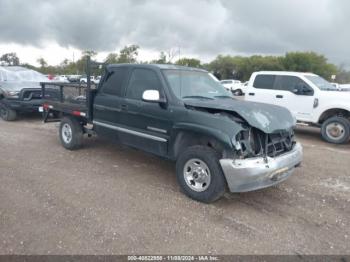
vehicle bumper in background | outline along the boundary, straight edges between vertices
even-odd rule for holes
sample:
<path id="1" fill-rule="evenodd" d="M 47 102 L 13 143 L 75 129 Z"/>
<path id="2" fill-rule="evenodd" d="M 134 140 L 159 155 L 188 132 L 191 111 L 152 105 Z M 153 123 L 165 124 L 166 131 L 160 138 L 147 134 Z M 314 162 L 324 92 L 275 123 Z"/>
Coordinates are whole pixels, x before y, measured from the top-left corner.
<path id="1" fill-rule="evenodd" d="M 221 159 L 220 162 L 222 168 L 229 188 L 231 192 L 246 192 L 268 187 L 279 183 L 287 179 L 293 172 L 296 167 L 300 165 L 303 156 L 302 147 L 298 142 L 292 150 L 275 158 L 267 157 L 267 163 L 264 158 L 238 159 L 239 160 L 225 159 Z"/>
<path id="2" fill-rule="evenodd" d="M 41 105 L 42 107 L 42 100 L 40 99 L 35 99 L 28 101 L 19 100 L 11 99 L 5 99 L 7 100 L 3 100 L 4 104 L 9 107 L 9 108 L 17 111 L 28 112 L 38 111 L 38 109 Z"/>

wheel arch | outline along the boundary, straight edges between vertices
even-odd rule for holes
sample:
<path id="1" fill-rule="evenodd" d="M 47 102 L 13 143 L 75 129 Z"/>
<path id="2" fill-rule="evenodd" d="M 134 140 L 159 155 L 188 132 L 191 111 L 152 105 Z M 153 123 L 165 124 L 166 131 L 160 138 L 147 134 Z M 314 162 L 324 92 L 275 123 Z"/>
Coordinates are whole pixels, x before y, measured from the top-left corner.
<path id="1" fill-rule="evenodd" d="M 186 148 L 197 145 L 206 146 L 213 149 L 221 156 L 223 156 L 233 148 L 228 137 L 209 132 L 205 132 L 202 130 L 194 130 L 182 129 L 177 131 L 174 136 L 171 151 L 172 158 L 177 159 L 180 153 L 184 151 Z"/>
<path id="2" fill-rule="evenodd" d="M 320 116 L 318 122 L 319 124 L 323 124 L 325 121 L 331 117 L 335 116 L 339 116 L 347 118 L 349 121 L 350 119 L 350 112 L 348 109 L 340 108 L 332 108 L 324 111 Z"/>

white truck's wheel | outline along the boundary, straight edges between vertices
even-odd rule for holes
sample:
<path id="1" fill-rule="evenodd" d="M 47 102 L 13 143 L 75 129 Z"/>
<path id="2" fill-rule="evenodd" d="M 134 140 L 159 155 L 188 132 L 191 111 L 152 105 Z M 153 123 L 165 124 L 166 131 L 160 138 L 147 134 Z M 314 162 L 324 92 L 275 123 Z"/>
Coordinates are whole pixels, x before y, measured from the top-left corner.
<path id="1" fill-rule="evenodd" d="M 335 116 L 328 119 L 322 124 L 321 133 L 322 133 L 322 137 L 328 142 L 338 144 L 342 144 L 348 142 L 350 137 L 350 121 L 343 117 L 341 117 Z"/>

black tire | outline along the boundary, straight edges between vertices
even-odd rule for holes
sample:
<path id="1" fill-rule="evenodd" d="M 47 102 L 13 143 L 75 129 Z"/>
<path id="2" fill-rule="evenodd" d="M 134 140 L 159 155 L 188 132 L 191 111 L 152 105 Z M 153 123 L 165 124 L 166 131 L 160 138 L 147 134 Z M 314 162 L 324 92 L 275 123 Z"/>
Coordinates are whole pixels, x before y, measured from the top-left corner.
<path id="1" fill-rule="evenodd" d="M 330 143 L 338 144 L 342 144 L 348 142 L 350 137 L 350 121 L 347 119 L 343 117 L 334 116 L 326 120 L 322 125 L 321 130 L 322 138 L 326 141 Z M 335 132 L 336 134 L 340 134 L 337 138 L 335 134 L 332 136 L 331 132 L 329 130 L 331 127 L 331 125 L 335 127 L 338 132 L 339 133 Z M 341 132 L 338 131 L 341 130 Z"/>
<path id="2" fill-rule="evenodd" d="M 239 89 L 232 92 L 235 96 L 242 96 L 243 94 L 242 90 Z"/>
<path id="3" fill-rule="evenodd" d="M 59 134 L 60 140 L 63 147 L 69 150 L 74 150 L 78 149 L 82 146 L 83 136 L 83 128 L 81 124 L 76 118 L 70 117 L 65 117 L 60 121 Z M 64 131 L 67 131 L 67 127 L 71 129 L 70 135 Z"/>
<path id="4" fill-rule="evenodd" d="M 14 110 L 9 108 L 5 105 L 1 104 L 3 105 L 0 105 L 0 117 L 5 121 L 13 121 L 17 119 L 17 112 Z"/>
<path id="5" fill-rule="evenodd" d="M 226 187 L 226 181 L 223 172 L 219 163 L 219 157 L 217 153 L 212 149 L 208 147 L 202 146 L 193 146 L 185 150 L 178 158 L 176 164 L 176 172 L 177 180 L 181 188 L 186 195 L 195 200 L 206 203 L 210 203 L 215 201 L 219 199 L 225 193 Z M 210 172 L 211 181 L 205 191 L 199 192 L 192 189 L 187 183 L 185 179 L 185 164 L 192 160 L 197 159 L 203 161 L 207 166 Z"/>
<path id="6" fill-rule="evenodd" d="M 59 119 L 61 117 L 61 113 L 56 111 L 52 111 L 51 113 L 53 118 L 55 119 Z"/>

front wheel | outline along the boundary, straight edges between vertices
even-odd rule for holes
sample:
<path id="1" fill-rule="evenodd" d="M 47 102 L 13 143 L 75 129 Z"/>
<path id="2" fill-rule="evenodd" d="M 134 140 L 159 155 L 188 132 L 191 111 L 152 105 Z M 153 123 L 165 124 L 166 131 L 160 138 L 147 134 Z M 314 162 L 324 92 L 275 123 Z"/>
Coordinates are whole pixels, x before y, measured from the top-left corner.
<path id="1" fill-rule="evenodd" d="M 83 134 L 83 130 L 82 126 L 79 121 L 75 118 L 71 117 L 64 117 L 61 121 L 59 129 L 59 134 L 60 140 L 63 146 L 64 147 L 69 150 L 74 150 L 79 148 L 82 146 Z"/>
<path id="2" fill-rule="evenodd" d="M 323 139 L 330 143 L 341 144 L 348 142 L 350 137 L 350 122 L 347 118 L 335 116 L 328 119 L 323 123 L 321 128 L 321 132 Z"/>
<path id="3" fill-rule="evenodd" d="M 242 96 L 243 94 L 242 90 L 238 89 L 239 90 L 234 90 L 232 93 L 236 96 Z"/>
<path id="4" fill-rule="evenodd" d="M 187 196 L 200 202 L 209 203 L 213 202 L 220 198 L 224 194 L 226 187 L 226 181 L 224 177 L 223 172 L 219 163 L 219 158 L 217 153 L 211 148 L 203 146 L 193 146 L 184 151 L 179 157 L 176 163 L 176 170 L 177 180 L 181 188 Z"/>
<path id="5" fill-rule="evenodd" d="M 17 112 L 14 110 L 7 107 L 6 105 L 0 104 L 0 116 L 3 120 L 8 121 L 12 121 L 16 120 L 17 116 Z"/>

